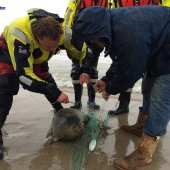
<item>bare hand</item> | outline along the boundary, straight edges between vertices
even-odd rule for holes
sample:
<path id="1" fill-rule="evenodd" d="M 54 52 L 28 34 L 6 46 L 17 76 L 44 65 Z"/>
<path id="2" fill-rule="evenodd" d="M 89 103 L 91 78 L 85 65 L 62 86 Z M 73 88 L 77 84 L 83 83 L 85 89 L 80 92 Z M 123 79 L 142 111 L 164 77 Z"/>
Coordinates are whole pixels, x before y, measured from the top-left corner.
<path id="1" fill-rule="evenodd" d="M 93 87 L 95 91 L 100 93 L 104 91 L 105 89 L 106 83 L 104 81 L 100 80 L 99 79 Z"/>
<path id="2" fill-rule="evenodd" d="M 87 83 L 87 85 L 90 81 L 90 76 L 86 73 L 82 73 L 79 78 L 80 82 L 80 84 Z"/>
<path id="3" fill-rule="evenodd" d="M 109 94 L 105 91 L 103 91 L 102 93 L 102 97 L 105 98 L 103 99 L 107 101 L 109 98 L 110 94 Z"/>
<path id="4" fill-rule="evenodd" d="M 57 102 L 63 103 L 67 104 L 65 103 L 69 103 L 69 99 L 67 95 L 62 92 L 60 96 L 58 97 Z"/>

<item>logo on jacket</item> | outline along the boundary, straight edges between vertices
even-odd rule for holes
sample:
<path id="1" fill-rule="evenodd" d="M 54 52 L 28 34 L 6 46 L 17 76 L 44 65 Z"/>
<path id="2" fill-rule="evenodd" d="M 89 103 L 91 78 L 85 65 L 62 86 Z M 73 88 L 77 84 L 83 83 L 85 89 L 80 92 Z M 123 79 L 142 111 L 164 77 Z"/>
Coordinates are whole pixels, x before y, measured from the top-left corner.
<path id="1" fill-rule="evenodd" d="M 0 5 L 0 10 L 5 10 L 6 8 L 7 7 L 1 6 Z"/>
<path id="2" fill-rule="evenodd" d="M 27 54 L 27 49 L 26 49 L 21 46 L 17 47 L 19 48 L 19 53 L 22 54 Z"/>

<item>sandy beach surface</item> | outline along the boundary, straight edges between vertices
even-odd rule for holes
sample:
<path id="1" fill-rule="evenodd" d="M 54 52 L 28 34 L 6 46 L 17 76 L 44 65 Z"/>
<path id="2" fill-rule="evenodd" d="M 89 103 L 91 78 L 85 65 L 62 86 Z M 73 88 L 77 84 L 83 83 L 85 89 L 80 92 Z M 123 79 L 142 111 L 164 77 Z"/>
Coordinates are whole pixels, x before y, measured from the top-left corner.
<path id="1" fill-rule="evenodd" d="M 49 130 L 53 114 L 52 108 L 43 95 L 32 93 L 21 88 L 18 95 L 14 97 L 14 102 L 11 110 L 3 130 L 4 138 L 4 145 L 6 149 L 5 157 L 4 161 L 0 161 L 0 170 L 69 170 L 70 165 L 69 164 L 71 157 L 71 149 L 74 143 L 72 142 L 60 142 L 50 145 L 44 145 L 48 129 Z M 132 152 L 137 145 L 139 138 L 125 133 L 119 129 L 119 126 L 123 124 L 133 124 L 136 120 L 138 113 L 138 107 L 141 106 L 141 102 L 142 96 L 138 93 L 133 92 L 131 101 L 129 114 L 126 114 L 109 118 L 108 124 L 110 128 L 107 130 L 107 134 L 99 137 L 97 141 L 97 146 L 91 154 L 86 162 L 86 170 L 112 170 L 116 169 L 113 164 L 115 158 L 121 157 Z M 170 162 L 170 138 L 169 127 L 168 125 L 167 134 L 163 136 L 154 155 L 152 164 L 139 169 L 144 170 L 169 170 Z M 104 115 L 106 115 L 109 109 L 113 109 L 117 102 L 117 96 L 111 96 L 108 102 L 104 101 L 99 94 L 97 94 L 96 103 L 101 104 L 101 110 L 97 113 Z M 72 87 L 62 89 L 70 97 L 70 101 L 74 101 L 74 96 Z M 84 88 L 83 100 L 83 110 L 87 111 L 87 95 L 86 88 Z M 71 103 L 63 106 L 66 107 L 70 107 Z"/>

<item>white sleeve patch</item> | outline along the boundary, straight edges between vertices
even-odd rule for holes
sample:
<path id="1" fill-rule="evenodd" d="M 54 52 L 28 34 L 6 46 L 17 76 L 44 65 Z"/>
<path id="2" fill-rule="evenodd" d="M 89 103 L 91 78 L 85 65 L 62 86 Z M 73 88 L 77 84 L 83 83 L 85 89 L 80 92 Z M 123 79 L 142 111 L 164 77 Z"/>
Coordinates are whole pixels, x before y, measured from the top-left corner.
<path id="1" fill-rule="evenodd" d="M 88 47 L 88 52 L 92 54 L 92 50 L 89 48 Z"/>
<path id="2" fill-rule="evenodd" d="M 27 77 L 26 77 L 22 75 L 22 76 L 19 77 L 19 79 L 20 81 L 28 86 L 32 86 L 31 85 L 33 81 Z"/>
<path id="3" fill-rule="evenodd" d="M 132 92 L 132 88 L 130 88 L 125 91 L 127 92 Z"/>

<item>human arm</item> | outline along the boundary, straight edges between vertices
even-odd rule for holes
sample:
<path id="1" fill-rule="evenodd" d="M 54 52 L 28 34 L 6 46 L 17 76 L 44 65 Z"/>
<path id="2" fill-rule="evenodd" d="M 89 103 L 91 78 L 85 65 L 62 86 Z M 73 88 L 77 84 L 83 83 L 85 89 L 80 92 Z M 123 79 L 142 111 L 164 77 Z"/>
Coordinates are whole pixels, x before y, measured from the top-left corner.
<path id="1" fill-rule="evenodd" d="M 8 46 L 11 59 L 15 70 L 21 84 L 24 88 L 30 91 L 47 95 L 52 95 L 55 100 L 60 96 L 61 92 L 61 91 L 52 84 L 47 82 L 34 73 L 34 58 L 32 54 L 33 54 L 33 49 L 30 42 L 26 39 L 28 39 L 25 34 L 21 32 L 22 37 L 19 35 L 11 35 L 7 42 L 9 44 Z M 42 55 L 41 52 L 36 51 L 36 54 L 40 53 L 40 55 Z"/>

